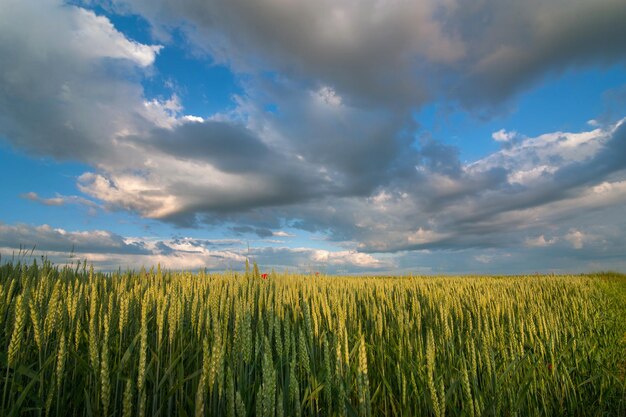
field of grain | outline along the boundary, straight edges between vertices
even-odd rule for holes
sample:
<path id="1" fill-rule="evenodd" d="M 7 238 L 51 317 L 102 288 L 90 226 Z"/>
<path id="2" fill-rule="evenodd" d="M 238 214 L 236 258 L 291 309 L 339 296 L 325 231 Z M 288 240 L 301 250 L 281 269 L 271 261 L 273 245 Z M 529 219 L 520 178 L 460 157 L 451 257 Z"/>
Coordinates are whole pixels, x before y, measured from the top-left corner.
<path id="1" fill-rule="evenodd" d="M 626 279 L 618 274 L 561 276 L 475 277 L 336 277 L 269 273 L 264 280 L 257 271 L 219 274 L 148 271 L 101 274 L 83 267 L 59 268 L 42 262 L 30 264 L 10 263 L 0 267 L 0 415 L 155 416 L 532 416 L 537 415 L 626 416 Z"/>

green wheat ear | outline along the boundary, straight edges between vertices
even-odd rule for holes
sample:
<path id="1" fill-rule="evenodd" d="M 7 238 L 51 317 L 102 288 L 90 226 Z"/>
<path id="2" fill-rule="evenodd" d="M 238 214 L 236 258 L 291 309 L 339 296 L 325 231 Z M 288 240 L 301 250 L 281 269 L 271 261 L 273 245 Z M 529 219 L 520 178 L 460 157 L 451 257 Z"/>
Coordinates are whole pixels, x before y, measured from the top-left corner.
<path id="1" fill-rule="evenodd" d="M 613 273 L 570 276 L 483 277 L 340 277 L 273 273 L 269 280 L 253 279 L 254 275 L 173 272 L 158 268 L 133 272 L 100 273 L 91 268 L 60 267 L 47 265 L 0 264 L 0 416 L 13 416 L 40 412 L 47 415 L 117 415 L 288 416 L 421 415 L 454 416 L 505 415 L 625 415 L 626 279 Z"/>

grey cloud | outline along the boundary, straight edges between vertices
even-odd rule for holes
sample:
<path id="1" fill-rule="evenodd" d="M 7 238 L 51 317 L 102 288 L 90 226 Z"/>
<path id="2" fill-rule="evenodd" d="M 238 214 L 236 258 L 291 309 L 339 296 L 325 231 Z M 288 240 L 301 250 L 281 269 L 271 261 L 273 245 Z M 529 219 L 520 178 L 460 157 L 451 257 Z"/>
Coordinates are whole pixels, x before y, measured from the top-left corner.
<path id="1" fill-rule="evenodd" d="M 398 180 L 378 189 L 368 199 L 350 198 L 326 200 L 301 206 L 284 217 L 297 219 L 291 225 L 305 230 L 326 232 L 331 240 L 342 242 L 356 242 L 360 250 L 370 253 L 410 250 L 460 250 L 466 248 L 518 248 L 523 245 L 528 233 L 536 233 L 547 228 L 561 231 L 581 225 L 606 224 L 607 210 L 613 217 L 626 203 L 626 174 L 624 122 L 605 129 L 576 134 L 559 133 L 537 138 L 529 138 L 512 148 L 503 150 L 471 165 L 464 165 L 450 172 L 438 172 L 438 163 L 419 166 L 420 175 L 413 181 Z M 525 180 L 517 178 L 529 168 L 540 167 L 545 163 L 554 164 L 551 170 Z M 437 157 L 454 159 L 455 151 L 443 148 L 438 148 Z"/>
<path id="2" fill-rule="evenodd" d="M 248 117 L 245 125 L 234 116 L 191 123 L 178 121 L 168 128 L 155 129 L 126 138 L 126 143 L 120 145 L 114 163 L 111 156 L 102 163 L 102 172 L 84 174 L 79 181 L 81 191 L 106 202 L 112 207 L 134 210 L 143 215 L 185 226 L 194 226 L 213 219 L 227 220 L 233 214 L 305 203 L 329 196 L 368 196 L 376 187 L 386 184 L 401 172 L 410 172 L 415 163 L 416 153 L 410 149 L 412 123 L 407 114 L 395 114 L 386 110 L 365 110 L 351 107 L 339 102 L 340 97 L 331 97 L 333 90 L 300 90 L 298 85 L 276 81 L 257 85 L 250 90 L 250 96 L 241 100 L 240 108 Z M 265 101 L 255 99 L 267 95 L 277 106 L 277 112 L 269 113 L 263 108 Z"/>
<path id="3" fill-rule="evenodd" d="M 157 242 L 155 245 L 155 250 L 164 255 L 170 255 L 176 252 L 175 251 L 175 250 L 163 242 Z"/>
<path id="4" fill-rule="evenodd" d="M 123 80 L 119 75 L 132 76 L 135 71 L 153 60 L 158 49 L 130 42 L 114 29 L 107 20 L 83 9 L 62 4 L 58 1 L 24 2 L 9 0 L 2 5 L 3 11 L 0 15 L 0 54 L 3 58 L 0 64 L 0 135 L 33 153 L 92 163 L 98 162 L 98 155 L 107 154 L 114 136 L 121 130 L 135 127 L 145 123 L 144 117 L 133 110 L 134 104 L 139 110 L 143 105 L 141 86 Z"/>
<path id="5" fill-rule="evenodd" d="M 267 247 L 263 248 L 252 247 L 249 252 L 241 245 L 231 249 L 211 250 L 211 240 L 184 238 L 154 241 L 137 238 L 121 238 L 131 243 L 125 248 L 111 245 L 106 236 L 114 236 L 109 232 L 65 232 L 71 236 L 79 236 L 103 243 L 92 247 L 86 252 L 78 252 L 78 258 L 84 257 L 98 269 L 109 270 L 128 267 L 151 266 L 159 262 L 164 269 L 190 270 L 199 269 L 220 270 L 231 269 L 242 271 L 246 256 L 259 263 L 263 271 L 273 268 L 279 271 L 287 269 L 293 272 L 318 272 L 334 274 L 353 273 L 388 274 L 486 274 L 529 274 L 540 272 L 576 273 L 611 268 L 623 271 L 626 266 L 622 256 L 626 247 L 623 235 L 626 225 L 617 209 L 607 213 L 614 222 L 611 227 L 589 223 L 588 219 L 576 222 L 577 229 L 571 225 L 550 231 L 554 241 L 549 246 L 532 248 L 464 247 L 448 248 L 444 250 L 421 250 L 384 255 L 376 254 L 364 254 L 352 251 L 329 251 L 306 248 Z M 46 236 L 56 229 L 47 226 L 2 225 L 0 229 L 0 253 L 3 259 L 10 258 L 13 251 L 16 255 L 19 247 L 13 240 L 6 242 L 7 230 L 23 235 L 33 235 L 42 243 L 35 248 L 33 255 L 45 254 L 54 262 L 62 264 L 68 261 L 69 251 L 49 244 Z M 566 235 L 579 232 L 584 245 L 578 250 L 567 240 Z M 145 248 L 138 253 L 136 247 Z"/>
<path id="6" fill-rule="evenodd" d="M 265 169 L 273 169 L 279 161 L 277 156 L 251 132 L 243 126 L 234 123 L 211 121 L 206 121 L 201 123 L 186 123 L 172 130 L 162 129 L 154 131 L 143 145 L 149 147 L 153 147 L 172 156 L 177 157 L 209 162 L 225 172 L 261 172 Z"/>
<path id="7" fill-rule="evenodd" d="M 243 245 L 241 241 L 217 241 L 204 239 L 180 238 L 165 240 L 156 240 L 137 237 L 123 237 L 107 231 L 66 231 L 48 226 L 10 225 L 0 224 L 0 255 L 4 259 L 11 258 L 12 253 L 19 255 L 20 248 L 30 248 L 34 246 L 33 256 L 43 255 L 60 265 L 71 261 L 71 256 L 74 252 L 77 258 L 85 259 L 99 269 L 108 270 L 130 267 L 135 269 L 141 266 L 152 266 L 158 263 L 164 268 L 179 270 L 207 269 L 212 270 L 242 270 L 247 256 L 258 262 L 264 270 L 275 268 L 280 271 L 287 269 L 293 271 L 310 272 L 312 267 L 316 270 L 329 273 L 377 270 L 391 265 L 389 260 L 381 260 L 369 255 L 351 251 L 338 251 L 303 248 L 268 247 L 263 248 L 253 247 L 249 249 Z"/>
<path id="8" fill-rule="evenodd" d="M 604 65 L 623 62 L 626 55 L 626 30 L 622 22 L 626 19 L 626 6 L 622 0 L 555 0 L 547 1 L 535 0 L 517 3 L 489 0 L 471 3 L 454 1 L 423 1 L 347 2 L 325 1 L 286 4 L 267 1 L 172 1 L 120 0 L 113 3 L 147 16 L 156 27 L 185 27 L 188 37 L 197 48 L 243 72 L 278 71 L 293 79 L 330 85 L 348 100 L 363 104 L 383 104 L 392 108 L 419 106 L 433 97 L 443 96 L 461 100 L 467 107 L 494 106 L 547 75 L 557 74 L 572 66 Z"/>
<path id="9" fill-rule="evenodd" d="M 153 23 L 177 26 L 184 22 L 190 41 L 238 70 L 255 74 L 246 83 L 247 96 L 239 100 L 248 125 L 219 122 L 188 124 L 152 132 L 141 146 L 200 163 L 208 163 L 222 171 L 264 178 L 263 184 L 251 184 L 234 191 L 183 180 L 175 181 L 146 168 L 157 194 L 178 196 L 181 204 L 164 215 L 150 202 L 132 207 L 143 214 L 183 225 L 197 225 L 199 216 L 245 219 L 245 212 L 265 207 L 276 209 L 268 216 L 294 216 L 295 223 L 318 230 L 329 230 L 338 239 L 358 235 L 346 227 L 341 231 L 301 218 L 299 205 L 313 205 L 326 197 L 370 196 L 382 187 L 422 196 L 414 209 L 432 214 L 454 204 L 467 204 L 470 212 L 441 222 L 470 230 L 481 230 L 480 220 L 511 210 L 527 208 L 568 196 L 568 187 L 557 181 L 557 189 L 544 184 L 540 189 L 524 192 L 507 182 L 508 169 L 499 165 L 481 173 L 464 174 L 454 148 L 446 148 L 433 139 L 424 143 L 418 153 L 411 148 L 412 136 L 416 129 L 406 108 L 420 105 L 426 95 L 425 79 L 443 94 L 468 99 L 473 93 L 462 86 L 476 85 L 487 100 L 500 101 L 545 72 L 569 65 L 577 59 L 595 60 L 599 54 L 610 61 L 620 59 L 622 41 L 617 39 L 605 54 L 587 49 L 564 48 L 571 51 L 553 62 L 549 50 L 562 48 L 567 39 L 556 36 L 576 24 L 577 12 L 567 12 L 565 20 L 555 17 L 561 3 L 504 6 L 496 2 L 484 2 L 466 7 L 455 7 L 454 1 L 436 8 L 427 1 L 407 14 L 407 3 L 385 3 L 384 26 L 367 19 L 360 5 L 339 5 L 347 21 L 355 24 L 347 29 L 354 42 L 342 43 L 341 25 L 325 27 L 325 33 L 336 35 L 331 43 L 320 31 L 330 6 L 325 2 L 299 7 L 281 7 L 282 24 L 276 22 L 273 3 L 179 3 L 130 1 L 130 7 L 151 19 Z M 600 28 L 609 8 L 618 15 L 623 8 L 619 3 L 606 1 L 592 4 L 579 1 L 570 10 L 590 10 L 595 17 L 585 26 L 583 38 L 595 39 L 607 30 L 618 30 L 612 17 Z M 403 18 L 420 14 L 410 23 L 423 22 L 427 32 L 414 33 Z M 374 91 L 382 86 L 395 97 L 394 105 Z M 433 173 L 454 184 L 446 189 L 433 180 Z M 264 69 L 283 71 L 276 78 L 258 75 Z M 445 44 L 439 57 L 427 48 Z M 266 112 L 267 103 L 276 106 L 277 112 Z M 527 51 L 538 51 L 535 57 L 523 57 Z M 93 196 L 106 199 L 108 194 L 95 192 Z M 124 185 L 110 176 L 120 190 Z M 445 76 L 445 87 L 437 81 Z M 415 165 L 426 171 L 416 173 Z"/>
<path id="10" fill-rule="evenodd" d="M 150 2 L 140 0 L 118 2 L 150 18 L 156 26 L 186 24 L 189 37 L 199 49 L 208 52 L 217 60 L 228 62 L 239 70 L 248 71 L 262 69 L 278 70 L 296 79 L 310 79 L 321 80 L 343 92 L 348 92 L 351 99 L 367 102 L 385 102 L 391 105 L 410 102 L 419 97 L 421 102 L 428 94 L 424 83 L 415 83 L 413 77 L 419 58 L 426 57 L 436 63 L 453 60 L 463 53 L 460 42 L 444 34 L 432 15 L 437 8 L 437 2 L 429 1 L 413 4 L 399 2 L 390 6 L 370 1 L 358 3 L 340 3 L 329 1 L 310 3 L 276 3 L 269 1 L 248 2 L 244 1 L 184 2 Z"/>
<path id="11" fill-rule="evenodd" d="M 409 252 L 398 256 L 398 266 L 395 273 L 406 273 L 432 275 L 443 274 L 447 275 L 452 274 L 468 275 L 472 274 L 483 275 L 487 274 L 502 275 L 532 275 L 536 273 L 555 273 L 574 274 L 604 270 L 611 268 L 622 271 L 626 269 L 626 262 L 616 256 L 609 259 L 577 257 L 586 251 L 558 250 L 539 248 L 528 249 L 520 248 L 513 250 L 493 248 L 495 249 L 465 249 L 452 252 L 446 251 L 419 251 Z"/>
<path id="12" fill-rule="evenodd" d="M 35 192 L 30 192 L 19 195 L 20 197 L 34 202 L 48 206 L 61 206 L 69 204 L 76 204 L 88 207 L 93 210 L 99 206 L 96 203 L 83 197 L 77 196 L 67 196 L 58 194 L 54 197 L 46 198 L 42 197 Z"/>
<path id="13" fill-rule="evenodd" d="M 529 209 L 573 197 L 579 194 L 581 189 L 587 186 L 600 183 L 613 173 L 626 169 L 626 123 L 621 122 L 610 134 L 610 138 L 596 154 L 582 161 L 569 163 L 561 160 L 561 167 L 539 184 L 535 184 L 531 187 L 523 187 L 511 188 L 508 192 L 503 190 L 490 198 L 481 201 L 481 210 L 457 220 L 455 227 L 468 232 L 473 229 L 477 231 L 482 230 L 475 225 L 484 224 L 485 220 L 496 217 L 500 214 L 508 212 Z M 502 225 L 494 224 L 494 229 L 498 229 Z M 552 157 L 553 162 L 557 161 Z"/>
<path id="14" fill-rule="evenodd" d="M 33 192 L 29 192 L 24 194 L 20 195 L 20 197 L 25 199 L 45 205 L 50 206 L 60 206 L 65 204 L 64 199 L 60 197 L 48 198 L 44 198 L 40 197 L 37 193 Z"/>
<path id="15" fill-rule="evenodd" d="M 148 152 L 166 153 L 168 157 L 188 160 L 193 163 L 209 165 L 223 173 L 244 176 L 251 176 L 264 179 L 270 189 L 252 198 L 242 195 L 222 199 L 216 198 L 206 202 L 204 210 L 243 210 L 249 207 L 257 207 L 265 205 L 278 205 L 296 202 L 322 193 L 333 185 L 319 176 L 312 165 L 300 162 L 291 154 L 275 147 L 270 147 L 256 134 L 248 128 L 237 122 L 211 120 L 200 123 L 186 123 L 171 129 L 154 130 L 146 137 L 135 139 L 136 143 Z M 191 188 L 194 193 L 192 180 L 188 183 L 180 183 L 172 184 L 172 189 L 168 191 L 173 194 L 184 193 L 187 188 Z M 221 191 L 206 189 L 201 194 L 210 195 Z M 201 205 L 193 210 L 202 211 Z"/>
<path id="16" fill-rule="evenodd" d="M 15 248 L 19 245 L 26 247 L 35 247 L 39 251 L 46 251 L 63 252 L 68 254 L 72 252 L 79 253 L 96 253 L 129 254 L 141 255 L 151 253 L 140 243 L 126 243 L 123 237 L 110 232 L 104 231 L 70 232 L 60 229 L 56 229 L 46 225 L 39 226 L 19 225 L 8 225 L 0 223 L 0 247 Z"/>
<path id="17" fill-rule="evenodd" d="M 462 169 L 460 161 L 458 157 L 459 152 L 458 149 L 452 146 L 444 144 L 432 139 L 428 139 L 422 143 L 419 155 L 421 164 L 431 172 L 440 173 L 450 177 L 458 177 L 461 175 Z"/>
<path id="18" fill-rule="evenodd" d="M 496 103 L 527 87 L 547 75 L 554 76 L 570 67 L 577 66 L 604 65 L 623 62 L 626 56 L 626 29 L 623 24 L 626 14 L 626 5 L 620 0 L 578 1 L 557 0 L 549 1 L 531 1 L 513 4 L 494 0 L 477 3 L 473 6 L 457 8 L 447 23 L 448 27 L 459 29 L 468 49 L 468 55 L 477 58 L 467 66 L 467 73 L 461 74 L 459 86 L 455 91 L 468 106 L 478 103 Z M 477 24 L 482 19 L 484 24 Z"/>
<path id="19" fill-rule="evenodd" d="M 234 226 L 229 229 L 238 234 L 255 234 L 261 238 L 267 238 L 273 236 L 272 230 L 263 228 L 248 226 Z"/>
<path id="20" fill-rule="evenodd" d="M 335 90 L 327 86 L 305 90 L 300 84 L 279 79 L 260 82 L 249 89 L 250 97 L 244 105 L 251 116 L 253 128 L 268 131 L 277 145 L 300 158 L 297 169 L 307 168 L 315 172 L 318 181 L 329 178 L 333 186 L 327 186 L 325 194 L 348 195 L 367 195 L 378 185 L 385 183 L 415 162 L 415 152 L 410 149 L 416 126 L 408 112 L 391 111 L 382 107 L 363 108 L 344 102 Z M 275 103 L 278 111 L 271 113 L 265 112 L 262 107 L 265 102 Z"/>
<path id="21" fill-rule="evenodd" d="M 187 244 L 199 248 L 203 247 L 207 248 L 230 247 L 234 247 L 243 245 L 243 241 L 236 239 L 205 239 L 183 238 L 173 238 L 171 241 L 172 244 L 179 245 Z"/>

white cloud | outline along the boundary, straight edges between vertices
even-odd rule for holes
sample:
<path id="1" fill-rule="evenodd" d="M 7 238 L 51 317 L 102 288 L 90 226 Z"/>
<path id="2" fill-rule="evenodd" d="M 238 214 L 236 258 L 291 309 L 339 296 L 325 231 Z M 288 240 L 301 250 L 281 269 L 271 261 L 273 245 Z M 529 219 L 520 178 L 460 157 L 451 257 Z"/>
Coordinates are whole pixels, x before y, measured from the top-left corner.
<path id="1" fill-rule="evenodd" d="M 600 127 L 600 123 L 596 120 L 595 119 L 591 119 L 587 121 L 587 124 L 592 127 Z"/>
<path id="2" fill-rule="evenodd" d="M 556 171 L 564 166 L 574 163 L 581 163 L 597 155 L 613 137 L 621 121 L 604 128 L 598 128 L 593 130 L 580 132 L 552 132 L 529 138 L 525 138 L 515 143 L 510 147 L 493 153 L 475 162 L 469 164 L 466 168 L 469 173 L 473 173 L 498 168 L 506 168 L 509 172 L 508 177 L 510 183 L 529 184 L 549 180 Z"/>
<path id="3" fill-rule="evenodd" d="M 133 81 L 155 61 L 160 46 L 146 45 L 130 40 L 114 28 L 109 19 L 79 7 L 52 0 L 37 2 L 8 0 L 3 2 L 0 17 L 0 82 L 3 87 L 0 97 L 0 134 L 17 146 L 34 153 L 91 164 L 100 164 L 110 158 L 115 160 L 116 141 L 121 137 L 143 131 L 152 127 L 150 112 L 143 104 L 145 99 L 141 85 Z"/>
<path id="4" fill-rule="evenodd" d="M 312 250 L 306 249 L 306 251 L 310 251 L 311 260 L 320 264 L 337 265 L 351 265 L 363 268 L 369 268 L 373 269 L 382 267 L 385 264 L 371 255 L 354 251 L 340 251 L 334 252 L 326 250 L 319 250 L 321 249 Z"/>
<path id="5" fill-rule="evenodd" d="M 548 239 L 547 240 L 543 234 L 535 238 L 527 238 L 524 243 L 526 247 L 546 247 L 554 244 L 557 242 L 557 238 Z"/>
<path id="6" fill-rule="evenodd" d="M 444 234 L 438 233 L 434 231 L 430 230 L 426 230 L 420 227 L 415 231 L 408 234 L 407 240 L 410 245 L 423 245 L 436 242 L 448 236 Z"/>
<path id="7" fill-rule="evenodd" d="M 90 59 L 109 58 L 128 59 L 145 68 L 153 64 L 158 53 L 164 46 L 158 45 L 145 45 L 128 39 L 113 26 L 109 19 L 103 16 L 98 16 L 92 11 L 77 7 L 71 9 L 69 16 L 72 33 L 68 47 L 76 49 L 85 58 Z"/>
<path id="8" fill-rule="evenodd" d="M 189 122 L 200 123 L 204 122 L 204 120 L 202 117 L 191 115 L 185 115 L 181 118 L 185 121 Z"/>
<path id="9" fill-rule="evenodd" d="M 139 212 L 143 216 L 151 218 L 160 218 L 175 213 L 182 208 L 178 197 L 167 194 L 155 187 L 155 184 L 144 177 L 130 174 L 113 176 L 109 178 L 99 174 L 85 173 L 79 177 L 78 188 L 83 192 L 102 201 L 111 206 Z"/>
<path id="10" fill-rule="evenodd" d="M 492 262 L 494 260 L 494 256 L 492 255 L 478 255 L 473 258 L 477 261 L 484 264 L 488 264 Z"/>
<path id="11" fill-rule="evenodd" d="M 295 237 L 295 235 L 293 234 L 291 234 L 285 231 L 275 231 L 274 233 L 273 231 L 273 236 L 280 237 Z"/>
<path id="12" fill-rule="evenodd" d="M 547 178 L 559 169 L 555 166 L 541 165 L 524 170 L 521 169 L 516 171 L 511 172 L 508 176 L 508 182 L 512 184 L 531 185 Z"/>
<path id="13" fill-rule="evenodd" d="M 29 192 L 20 195 L 20 197 L 28 200 L 48 206 L 61 206 L 69 204 L 74 204 L 81 205 L 87 207 L 92 210 L 96 210 L 99 206 L 94 202 L 83 197 L 77 196 L 69 196 L 57 194 L 55 197 L 48 198 L 44 198 L 35 192 Z"/>
<path id="14" fill-rule="evenodd" d="M 492 137 L 495 141 L 500 142 L 511 142 L 516 138 L 518 137 L 518 133 L 514 131 L 512 131 L 508 132 L 503 129 L 497 131 L 492 134 Z"/>
<path id="15" fill-rule="evenodd" d="M 178 123 L 188 121 L 195 121 L 184 116 L 180 119 L 178 117 L 183 108 L 177 95 L 172 95 L 169 99 L 163 100 L 153 99 L 149 101 L 144 101 L 144 105 L 145 111 L 143 112 L 144 116 L 158 127 L 163 128 L 170 129 L 177 125 Z"/>
<path id="16" fill-rule="evenodd" d="M 320 88 L 316 93 L 316 97 L 325 104 L 334 107 L 340 106 L 342 102 L 342 98 L 337 94 L 335 90 L 327 86 Z"/>
<path id="17" fill-rule="evenodd" d="M 575 249 L 581 249 L 583 248 L 586 237 L 581 231 L 574 229 L 572 229 L 568 234 L 564 236 L 564 239 L 568 241 L 572 246 Z"/>

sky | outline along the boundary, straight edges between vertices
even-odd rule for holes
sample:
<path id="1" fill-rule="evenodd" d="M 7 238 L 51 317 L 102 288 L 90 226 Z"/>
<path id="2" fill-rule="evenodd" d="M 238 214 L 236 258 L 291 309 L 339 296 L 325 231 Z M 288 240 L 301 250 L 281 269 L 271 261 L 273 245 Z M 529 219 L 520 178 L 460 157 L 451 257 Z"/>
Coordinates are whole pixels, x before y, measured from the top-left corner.
<path id="1" fill-rule="evenodd" d="M 101 271 L 160 265 L 169 269 L 241 270 L 247 257 L 264 269 L 341 274 L 522 274 L 540 272 L 575 273 L 602 270 L 626 271 L 626 4 L 623 0 L 317 0 L 104 0 L 100 1 L 0 0 L 0 254 L 4 260 L 45 256 L 59 264 L 85 259 Z"/>

